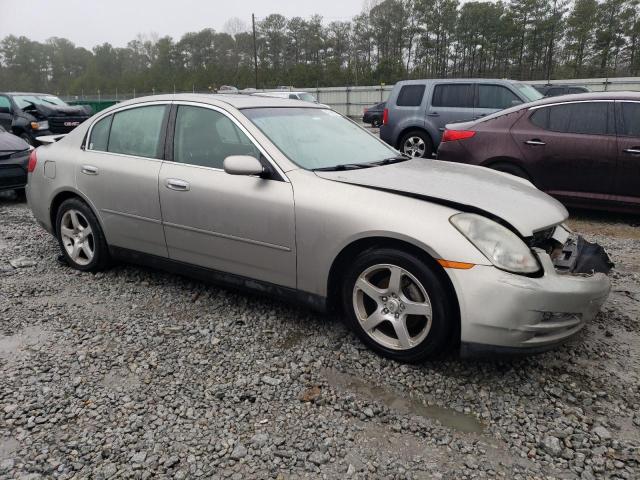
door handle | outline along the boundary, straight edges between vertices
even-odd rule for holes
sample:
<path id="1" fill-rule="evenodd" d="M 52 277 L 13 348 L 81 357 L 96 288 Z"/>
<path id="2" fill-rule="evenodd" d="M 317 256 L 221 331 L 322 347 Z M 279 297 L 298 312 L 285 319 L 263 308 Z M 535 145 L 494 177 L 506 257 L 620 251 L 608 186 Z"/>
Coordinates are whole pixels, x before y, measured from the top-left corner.
<path id="1" fill-rule="evenodd" d="M 86 175 L 98 175 L 98 168 L 94 166 L 88 165 L 83 165 L 81 168 L 81 173 L 82 173 Z"/>
<path id="2" fill-rule="evenodd" d="M 624 149 L 623 152 L 626 153 L 634 155 L 640 155 L 640 147 L 630 147 L 632 148 Z"/>
<path id="3" fill-rule="evenodd" d="M 437 112 L 431 112 L 426 114 L 428 115 L 426 116 L 434 117 L 438 117 L 440 114 Z"/>
<path id="4" fill-rule="evenodd" d="M 189 191 L 190 187 L 189 183 L 183 180 L 170 178 L 166 180 L 166 187 L 173 190 L 180 191 Z"/>
<path id="5" fill-rule="evenodd" d="M 546 145 L 546 143 L 538 139 L 533 139 L 523 142 L 528 145 L 538 146 L 542 146 Z"/>

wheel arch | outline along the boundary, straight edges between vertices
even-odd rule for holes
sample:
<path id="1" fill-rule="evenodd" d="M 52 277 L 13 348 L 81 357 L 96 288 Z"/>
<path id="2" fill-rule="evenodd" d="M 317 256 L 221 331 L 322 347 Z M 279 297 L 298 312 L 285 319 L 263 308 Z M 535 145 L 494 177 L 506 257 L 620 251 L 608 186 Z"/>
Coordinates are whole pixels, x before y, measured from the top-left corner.
<path id="1" fill-rule="evenodd" d="M 492 157 L 482 162 L 480 165 L 481 166 L 489 168 L 493 168 L 498 165 L 509 165 L 515 167 L 520 170 L 527 175 L 528 178 L 532 178 L 530 173 L 528 169 L 524 166 L 522 161 L 514 157 L 508 156 L 499 156 L 495 157 Z"/>
<path id="2" fill-rule="evenodd" d="M 77 198 L 86 204 L 92 211 L 99 223 L 105 238 L 107 238 L 107 234 L 105 230 L 101 217 L 92 203 L 83 195 L 79 192 L 74 190 L 62 190 L 55 194 L 51 202 L 49 210 L 49 217 L 54 235 L 57 235 L 57 228 L 56 221 L 57 213 L 62 203 L 67 200 L 73 198 Z"/>
<path id="3" fill-rule="evenodd" d="M 330 268 L 327 283 L 327 306 L 330 311 L 337 311 L 340 304 L 340 281 L 354 257 L 364 251 L 375 248 L 393 248 L 414 254 L 426 264 L 430 266 L 443 283 L 444 288 L 448 291 L 450 300 L 455 314 L 454 337 L 456 341 L 460 341 L 460 306 L 454 285 L 442 266 L 437 262 L 435 258 L 423 249 L 404 240 L 388 237 L 376 236 L 357 239 L 345 246 L 334 259 Z"/>
<path id="4" fill-rule="evenodd" d="M 430 133 L 428 129 L 423 126 L 413 125 L 412 126 L 408 126 L 402 129 L 399 133 L 397 137 L 395 148 L 400 150 L 402 140 L 404 136 L 408 133 L 412 131 L 419 131 L 427 135 L 431 141 L 434 152 L 437 148 L 435 141 L 432 134 Z"/>

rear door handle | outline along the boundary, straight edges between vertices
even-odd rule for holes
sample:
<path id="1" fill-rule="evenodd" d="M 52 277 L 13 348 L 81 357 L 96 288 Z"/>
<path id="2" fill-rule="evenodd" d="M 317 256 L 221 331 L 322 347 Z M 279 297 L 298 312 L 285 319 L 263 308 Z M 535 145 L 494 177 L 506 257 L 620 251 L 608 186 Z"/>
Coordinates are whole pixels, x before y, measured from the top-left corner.
<path id="1" fill-rule="evenodd" d="M 538 139 L 533 139 L 523 142 L 528 145 L 538 146 L 542 146 L 546 145 L 546 143 Z"/>
<path id="2" fill-rule="evenodd" d="M 428 115 L 426 116 L 434 117 L 438 117 L 440 114 L 437 112 L 431 112 L 426 114 Z"/>
<path id="3" fill-rule="evenodd" d="M 624 153 L 628 153 L 634 155 L 640 155 L 640 147 L 630 147 L 632 148 L 624 149 L 623 151 Z"/>
<path id="4" fill-rule="evenodd" d="M 173 190 L 180 191 L 189 191 L 190 189 L 190 184 L 187 182 L 183 180 L 170 178 L 166 180 L 166 187 Z"/>
<path id="5" fill-rule="evenodd" d="M 81 173 L 82 173 L 86 175 L 98 175 L 98 168 L 94 166 L 88 165 L 83 165 L 81 168 Z"/>

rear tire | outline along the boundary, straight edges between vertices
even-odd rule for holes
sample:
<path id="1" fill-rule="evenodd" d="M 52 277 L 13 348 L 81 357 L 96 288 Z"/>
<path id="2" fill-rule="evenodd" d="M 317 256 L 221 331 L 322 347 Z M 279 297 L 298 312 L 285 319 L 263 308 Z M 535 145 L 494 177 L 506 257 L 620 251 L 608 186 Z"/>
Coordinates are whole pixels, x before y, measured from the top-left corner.
<path id="1" fill-rule="evenodd" d="M 405 134 L 401 139 L 399 143 L 399 148 L 401 152 L 412 157 L 421 158 L 425 158 L 432 159 L 434 150 L 433 143 L 430 137 L 426 132 L 419 130 L 412 130 Z"/>
<path id="2" fill-rule="evenodd" d="M 506 162 L 501 162 L 490 165 L 489 169 L 490 168 L 501 172 L 508 173 L 515 176 L 531 181 L 529 175 L 520 167 L 514 164 Z"/>
<path id="3" fill-rule="evenodd" d="M 437 355 L 451 347 L 457 320 L 453 303 L 448 289 L 435 269 L 413 254 L 390 248 L 369 249 L 358 255 L 344 276 L 341 295 L 342 305 L 347 323 L 367 346 L 379 354 L 400 362 L 415 363 Z"/>
<path id="4" fill-rule="evenodd" d="M 77 198 L 70 198 L 61 204 L 56 215 L 56 234 L 64 259 L 69 266 L 78 270 L 92 272 L 96 272 L 107 268 L 111 262 L 108 247 L 103 232 L 97 219 L 86 203 Z"/>

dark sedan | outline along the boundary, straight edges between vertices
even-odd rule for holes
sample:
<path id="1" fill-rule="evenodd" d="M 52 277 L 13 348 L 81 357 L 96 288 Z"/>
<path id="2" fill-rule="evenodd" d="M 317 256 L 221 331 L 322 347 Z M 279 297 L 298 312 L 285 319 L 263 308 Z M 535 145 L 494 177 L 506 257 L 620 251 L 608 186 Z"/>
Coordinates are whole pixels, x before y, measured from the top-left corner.
<path id="1" fill-rule="evenodd" d="M 27 172 L 30 149 L 30 145 L 20 138 L 6 131 L 0 126 L 0 191 L 9 190 L 17 190 L 19 193 L 23 193 L 27 180 Z"/>
<path id="2" fill-rule="evenodd" d="M 437 156 L 442 160 L 485 166 L 528 179 L 536 186 L 569 206 L 604 209 L 640 213 L 640 92 L 613 92 L 570 95 L 544 99 L 505 110 L 476 121 L 447 125 Z"/>
<path id="3" fill-rule="evenodd" d="M 370 107 L 364 109 L 363 114 L 363 123 L 367 123 L 372 125 L 374 127 L 378 127 L 382 125 L 383 115 L 386 104 L 386 102 L 382 102 Z"/>

